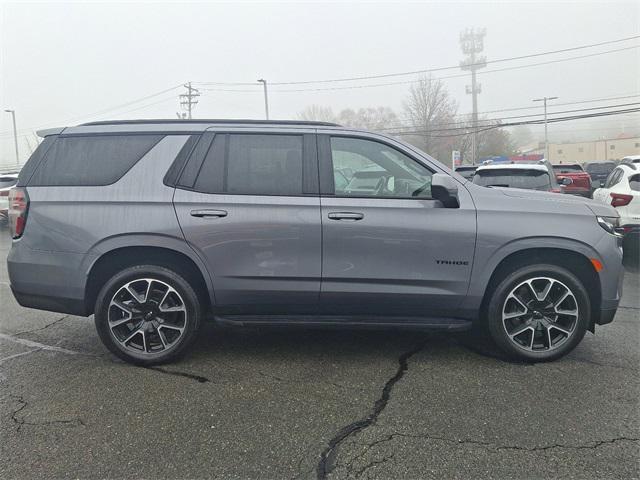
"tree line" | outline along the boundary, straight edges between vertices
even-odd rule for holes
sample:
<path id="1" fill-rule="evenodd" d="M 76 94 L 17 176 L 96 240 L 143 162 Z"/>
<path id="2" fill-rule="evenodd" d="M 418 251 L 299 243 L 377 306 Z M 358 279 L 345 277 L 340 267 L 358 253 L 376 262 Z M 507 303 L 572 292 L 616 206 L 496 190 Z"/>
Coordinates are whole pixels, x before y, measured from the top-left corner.
<path id="1" fill-rule="evenodd" d="M 451 152 L 455 150 L 460 151 L 464 163 L 475 163 L 471 156 L 472 128 L 471 115 L 458 115 L 459 105 L 451 96 L 443 82 L 430 76 L 423 76 L 411 85 L 404 102 L 402 112 L 399 116 L 392 108 L 382 106 L 354 109 L 346 108 L 336 114 L 330 107 L 311 105 L 300 112 L 298 119 L 333 122 L 345 126 L 367 129 L 399 137 L 426 152 L 443 163 L 451 165 Z M 479 118 L 478 138 L 478 158 L 491 156 L 512 155 L 516 152 L 516 142 L 508 130 L 499 127 L 499 122 L 491 121 L 486 118 Z M 522 132 L 526 137 L 528 132 Z"/>

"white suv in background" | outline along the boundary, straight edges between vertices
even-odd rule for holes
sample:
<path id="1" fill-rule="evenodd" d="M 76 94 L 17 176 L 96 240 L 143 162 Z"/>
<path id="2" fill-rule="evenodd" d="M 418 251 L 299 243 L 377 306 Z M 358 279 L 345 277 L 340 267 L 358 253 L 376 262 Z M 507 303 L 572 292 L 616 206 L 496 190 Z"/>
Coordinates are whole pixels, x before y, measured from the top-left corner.
<path id="1" fill-rule="evenodd" d="M 0 226 L 6 225 L 8 221 L 8 201 L 9 191 L 17 182 L 18 177 L 18 173 L 13 173 L 0 174 Z"/>
<path id="2" fill-rule="evenodd" d="M 625 248 L 630 248 L 638 255 L 640 232 L 640 162 L 640 156 L 638 160 L 628 161 L 617 166 L 608 176 L 604 187 L 594 190 L 593 199 L 613 206 L 618 210 L 620 217 L 620 228 L 624 231 L 625 239 Z"/>

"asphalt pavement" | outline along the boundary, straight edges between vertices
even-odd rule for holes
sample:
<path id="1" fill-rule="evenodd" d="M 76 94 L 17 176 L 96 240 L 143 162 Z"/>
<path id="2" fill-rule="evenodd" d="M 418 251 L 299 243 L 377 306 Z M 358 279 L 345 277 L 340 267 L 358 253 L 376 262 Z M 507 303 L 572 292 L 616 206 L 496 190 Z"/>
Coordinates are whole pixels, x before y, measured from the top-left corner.
<path id="1" fill-rule="evenodd" d="M 179 362 L 158 368 L 133 367 L 114 358 L 101 344 L 90 319 L 26 309 L 18 306 L 10 293 L 4 259 L 11 243 L 5 231 L 0 234 L 0 478 L 146 478 L 302 479 L 325 478 L 497 479 L 549 478 L 640 478 L 640 273 L 631 266 L 626 273 L 623 301 L 613 323 L 587 335 L 573 353 L 554 363 L 532 365 L 504 361 L 479 340 L 469 336 L 394 331 L 258 329 L 238 330 L 205 326 L 192 352 Z"/>

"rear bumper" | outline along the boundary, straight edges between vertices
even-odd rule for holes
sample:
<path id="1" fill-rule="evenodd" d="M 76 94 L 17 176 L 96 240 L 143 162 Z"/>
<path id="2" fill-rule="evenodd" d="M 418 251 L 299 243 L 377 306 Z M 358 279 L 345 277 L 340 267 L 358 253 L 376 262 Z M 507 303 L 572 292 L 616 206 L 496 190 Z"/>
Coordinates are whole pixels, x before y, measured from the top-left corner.
<path id="1" fill-rule="evenodd" d="M 11 289 L 19 304 L 26 307 L 83 316 L 88 314 L 84 300 L 86 277 L 81 266 L 86 255 L 73 253 L 49 252 L 31 249 L 19 240 L 14 242 L 7 258 L 7 265 Z"/>
<path id="2" fill-rule="evenodd" d="M 87 316 L 86 308 L 84 303 L 84 299 L 68 298 L 56 297 L 18 292 L 12 284 L 11 289 L 13 294 L 19 304 L 24 307 L 81 316 Z"/>

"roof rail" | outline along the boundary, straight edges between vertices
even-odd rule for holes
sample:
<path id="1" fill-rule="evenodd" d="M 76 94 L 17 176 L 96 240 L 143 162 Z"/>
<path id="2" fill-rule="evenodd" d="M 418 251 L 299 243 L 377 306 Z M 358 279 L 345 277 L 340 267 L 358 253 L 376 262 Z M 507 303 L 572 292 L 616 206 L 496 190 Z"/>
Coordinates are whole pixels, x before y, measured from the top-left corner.
<path id="1" fill-rule="evenodd" d="M 281 125 L 329 126 L 340 127 L 338 124 L 329 122 L 296 120 L 262 120 L 240 119 L 178 119 L 174 120 L 170 119 L 143 119 L 141 120 L 113 120 L 89 122 L 81 124 L 80 126 L 118 125 L 141 124 L 181 124 L 185 123 L 192 124 L 232 124 Z"/>

